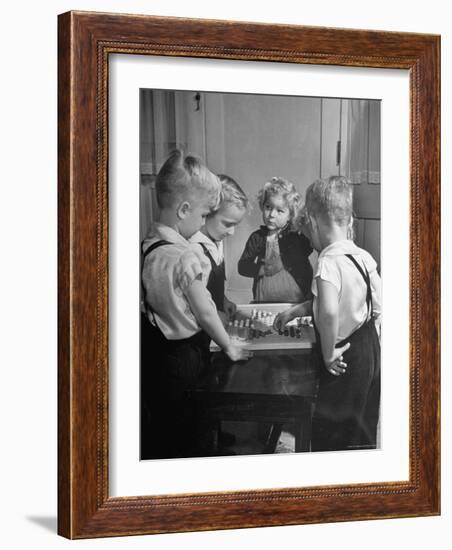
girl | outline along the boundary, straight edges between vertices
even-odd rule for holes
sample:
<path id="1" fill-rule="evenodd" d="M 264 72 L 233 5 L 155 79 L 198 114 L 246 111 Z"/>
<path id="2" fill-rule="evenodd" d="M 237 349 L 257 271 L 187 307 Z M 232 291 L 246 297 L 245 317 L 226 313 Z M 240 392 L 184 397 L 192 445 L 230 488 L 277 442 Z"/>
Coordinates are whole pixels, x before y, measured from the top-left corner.
<path id="1" fill-rule="evenodd" d="M 210 363 L 209 343 L 211 338 L 220 346 L 231 360 L 236 361 L 244 358 L 243 352 L 232 344 L 223 326 L 206 286 L 210 266 L 198 245 L 188 243 L 188 239 L 201 228 L 211 210 L 217 204 L 220 188 L 218 178 L 207 169 L 196 156 L 183 157 L 181 151 L 174 151 L 164 164 L 157 177 L 156 184 L 157 201 L 160 209 L 159 222 L 153 225 L 142 246 L 143 259 L 142 280 L 145 312 L 142 318 L 141 342 L 142 346 L 141 368 L 142 408 L 142 458 L 191 456 L 197 452 L 195 426 L 193 409 L 187 398 L 189 390 L 193 389 Z"/>
<path id="2" fill-rule="evenodd" d="M 312 268 L 308 257 L 312 251 L 308 238 L 294 229 L 293 225 L 300 203 L 300 196 L 291 182 L 279 177 L 274 177 L 267 181 L 258 195 L 258 199 L 264 224 L 250 236 L 238 264 L 238 271 L 240 275 L 253 278 L 253 298 L 255 302 L 290 302 L 297 303 L 309 298 L 312 279 Z M 287 356 L 283 360 L 277 356 L 256 358 L 252 361 L 261 365 L 267 364 L 269 369 L 274 368 L 276 362 L 281 363 L 281 369 L 295 362 L 299 365 L 299 357 Z M 269 439 L 268 429 L 272 437 L 283 427 L 278 425 L 271 426 L 261 424 L 258 429 L 259 437 Z"/>
<path id="3" fill-rule="evenodd" d="M 281 328 L 292 318 L 312 312 L 319 346 L 319 359 L 321 363 L 318 399 L 314 411 L 312 431 L 312 451 L 376 448 L 380 393 L 380 344 L 375 325 L 381 314 L 381 283 L 376 263 L 369 253 L 358 247 L 349 239 L 352 216 L 352 187 L 344 177 L 332 177 L 328 179 L 315 181 L 307 190 L 305 210 L 301 222 L 310 235 L 312 246 L 320 252 L 312 285 L 313 301 L 296 306 L 278 316 L 275 320 L 275 328 Z"/>
<path id="4" fill-rule="evenodd" d="M 236 227 L 242 220 L 248 208 L 248 200 L 244 192 L 235 180 L 226 175 L 219 174 L 218 178 L 221 185 L 220 201 L 217 208 L 207 216 L 205 226 L 189 240 L 200 244 L 211 265 L 211 270 L 207 287 L 219 312 L 224 312 L 228 318 L 233 316 L 236 310 L 236 305 L 225 296 L 225 265 L 223 247 L 224 238 L 233 235 Z"/>
<path id="5" fill-rule="evenodd" d="M 258 196 L 259 204 L 262 212 L 264 225 L 250 236 L 238 264 L 238 271 L 240 275 L 253 278 L 253 297 L 256 302 L 299 302 L 306 299 L 310 294 L 310 287 L 312 279 L 312 268 L 308 258 L 312 251 L 309 241 L 306 236 L 294 230 L 292 224 L 299 207 L 300 197 L 292 183 L 279 177 L 274 177 L 265 184 Z"/>

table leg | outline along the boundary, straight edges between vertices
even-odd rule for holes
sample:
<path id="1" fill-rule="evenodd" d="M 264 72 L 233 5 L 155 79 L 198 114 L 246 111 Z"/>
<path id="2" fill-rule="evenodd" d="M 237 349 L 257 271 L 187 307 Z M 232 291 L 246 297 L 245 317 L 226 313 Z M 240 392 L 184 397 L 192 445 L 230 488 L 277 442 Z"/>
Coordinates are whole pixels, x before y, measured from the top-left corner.
<path id="1" fill-rule="evenodd" d="M 279 423 L 272 423 L 269 434 L 266 443 L 264 453 L 267 454 L 271 454 L 275 453 L 278 442 L 282 432 L 283 424 Z"/>
<path id="2" fill-rule="evenodd" d="M 306 403 L 303 407 L 300 417 L 300 421 L 295 424 L 295 452 L 309 452 L 311 449 L 312 418 L 312 403 Z"/>

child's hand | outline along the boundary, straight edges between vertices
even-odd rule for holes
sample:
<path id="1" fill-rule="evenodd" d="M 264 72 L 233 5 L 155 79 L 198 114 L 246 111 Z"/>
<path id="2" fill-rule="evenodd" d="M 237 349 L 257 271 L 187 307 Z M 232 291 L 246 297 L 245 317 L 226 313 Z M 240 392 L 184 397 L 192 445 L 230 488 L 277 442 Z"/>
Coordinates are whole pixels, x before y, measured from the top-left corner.
<path id="1" fill-rule="evenodd" d="M 294 317 L 290 309 L 279 313 L 275 318 L 273 325 L 274 330 L 279 331 L 283 330 L 284 328 Z"/>
<path id="2" fill-rule="evenodd" d="M 344 346 L 334 350 L 332 359 L 329 362 L 325 361 L 325 365 L 329 373 L 335 376 L 339 376 L 345 373 L 347 368 L 347 364 L 343 360 L 343 353 L 349 349 L 352 344 L 348 343 Z"/>
<path id="3" fill-rule="evenodd" d="M 237 310 L 236 304 L 231 301 L 225 296 L 224 299 L 224 306 L 223 304 L 225 314 L 227 315 L 228 319 L 232 319 L 235 315 Z"/>
<path id="4" fill-rule="evenodd" d="M 266 261 L 264 265 L 264 275 L 268 277 L 270 277 L 281 271 L 283 269 L 283 265 L 280 256 L 276 256 L 278 257 L 273 257 Z"/>
<path id="5" fill-rule="evenodd" d="M 375 319 L 375 326 L 378 337 L 380 342 L 381 342 L 381 316 L 380 316 Z"/>
<path id="6" fill-rule="evenodd" d="M 223 349 L 225 353 L 228 357 L 233 362 L 246 360 L 252 357 L 252 352 L 246 349 L 242 346 L 236 344 L 230 343 L 227 348 Z"/>

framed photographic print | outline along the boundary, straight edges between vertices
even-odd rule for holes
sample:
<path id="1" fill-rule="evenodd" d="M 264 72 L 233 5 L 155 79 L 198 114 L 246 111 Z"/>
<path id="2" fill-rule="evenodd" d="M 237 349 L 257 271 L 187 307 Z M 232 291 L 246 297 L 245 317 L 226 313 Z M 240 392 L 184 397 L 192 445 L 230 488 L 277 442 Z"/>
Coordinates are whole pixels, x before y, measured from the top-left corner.
<path id="1" fill-rule="evenodd" d="M 59 534 L 76 538 L 296 524 L 439 514 L 439 36 L 81 12 L 68 12 L 59 19 Z M 331 302 L 336 304 L 334 331 L 324 313 Z"/>

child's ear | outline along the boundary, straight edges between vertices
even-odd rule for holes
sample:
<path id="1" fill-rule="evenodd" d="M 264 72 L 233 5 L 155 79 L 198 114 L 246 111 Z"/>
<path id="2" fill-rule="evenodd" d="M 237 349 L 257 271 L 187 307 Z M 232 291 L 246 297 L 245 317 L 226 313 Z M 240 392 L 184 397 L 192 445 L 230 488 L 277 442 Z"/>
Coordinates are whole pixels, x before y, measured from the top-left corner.
<path id="1" fill-rule="evenodd" d="M 317 219 L 314 217 L 310 215 L 309 214 L 309 219 L 312 230 L 317 231 L 318 227 Z"/>
<path id="2" fill-rule="evenodd" d="M 185 219 L 190 212 L 191 208 L 190 202 L 184 201 L 179 204 L 179 205 L 177 209 L 177 214 L 180 219 Z"/>

